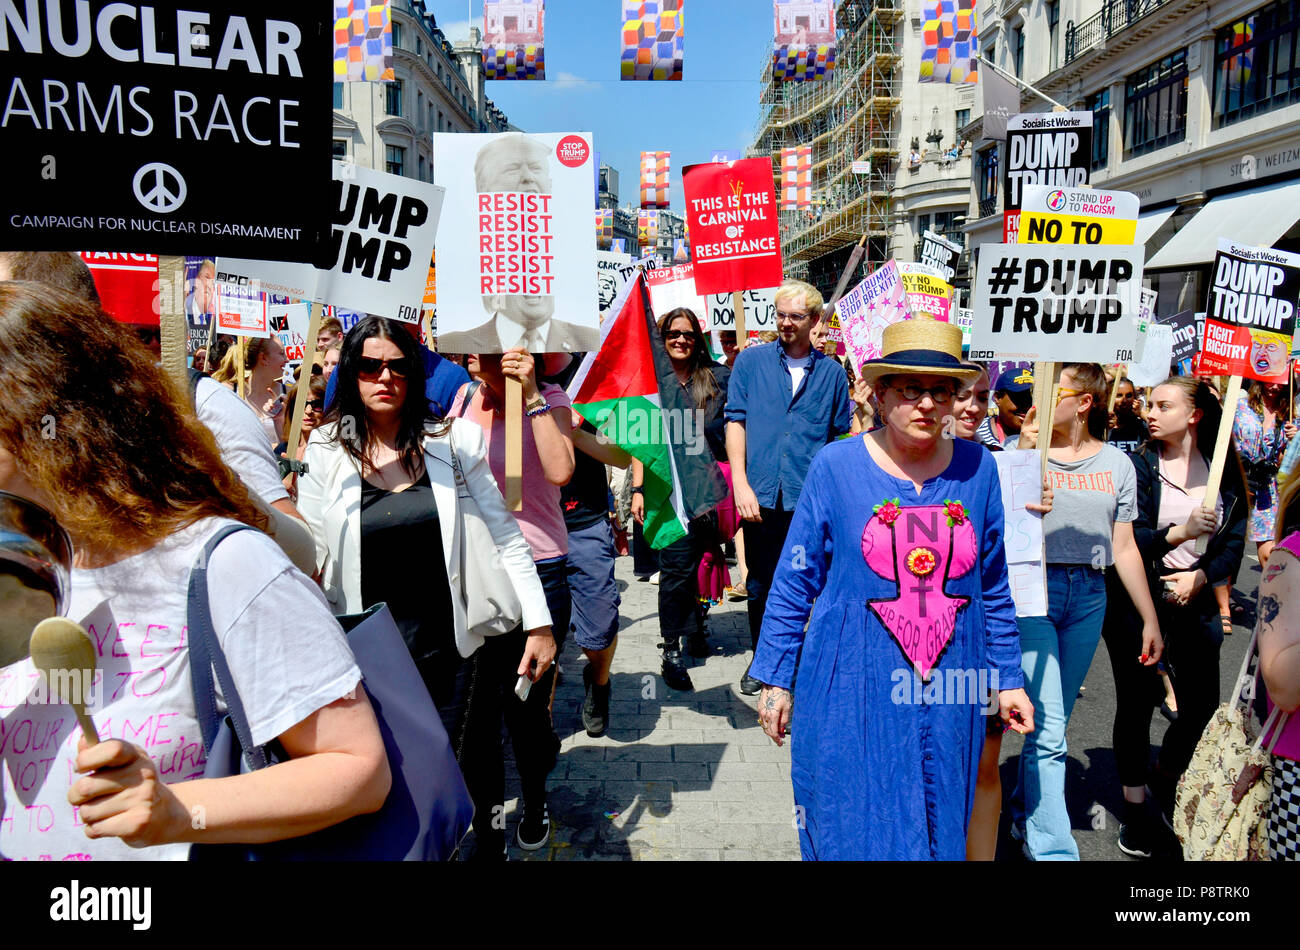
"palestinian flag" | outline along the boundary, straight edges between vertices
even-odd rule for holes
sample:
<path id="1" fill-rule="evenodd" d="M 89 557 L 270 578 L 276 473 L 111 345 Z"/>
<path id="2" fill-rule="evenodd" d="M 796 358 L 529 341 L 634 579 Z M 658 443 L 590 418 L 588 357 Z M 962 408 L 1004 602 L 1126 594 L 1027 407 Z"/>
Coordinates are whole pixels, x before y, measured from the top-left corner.
<path id="1" fill-rule="evenodd" d="M 685 535 L 689 521 L 712 510 L 728 495 L 725 479 L 705 441 L 701 416 L 686 390 L 679 384 L 652 315 L 643 272 L 639 270 L 624 285 L 602 327 L 600 350 L 588 354 L 567 390 L 576 411 L 614 443 L 644 464 L 645 538 L 652 548 L 661 549 Z"/>

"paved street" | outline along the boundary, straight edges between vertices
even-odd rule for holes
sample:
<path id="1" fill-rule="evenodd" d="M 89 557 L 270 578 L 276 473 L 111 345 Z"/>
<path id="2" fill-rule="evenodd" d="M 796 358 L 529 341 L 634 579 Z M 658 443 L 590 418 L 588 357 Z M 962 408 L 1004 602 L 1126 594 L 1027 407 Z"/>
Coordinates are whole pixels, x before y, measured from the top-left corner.
<path id="1" fill-rule="evenodd" d="M 554 713 L 563 753 L 550 781 L 551 842 L 546 849 L 529 855 L 513 845 L 518 800 L 505 805 L 513 860 L 797 860 L 799 855 L 789 774 L 789 747 L 777 748 L 765 737 L 756 723 L 756 697 L 743 697 L 736 686 L 750 658 L 744 604 L 723 604 L 713 610 L 709 621 L 714 654 L 693 662 L 694 693 L 668 692 L 659 676 L 656 588 L 631 576 L 631 558 L 619 558 L 617 574 L 623 594 L 622 630 L 614 668 L 610 731 L 599 740 L 587 737 L 578 712 L 583 696 L 580 650 L 568 642 L 560 659 L 565 679 L 557 691 Z M 1070 723 L 1067 797 L 1082 860 L 1130 860 L 1116 849 L 1121 799 L 1111 747 L 1113 682 L 1105 646 L 1101 644 Z M 1224 693 L 1234 677 L 1249 638 L 1249 628 L 1240 625 L 1224 645 L 1221 668 Z M 1001 752 L 1004 798 L 1013 789 L 1021 740 L 1009 732 Z M 1260 575 L 1252 548 L 1243 564 L 1238 586 L 1252 598 Z M 1008 837 L 1004 812 L 999 859 L 1020 861 L 1019 846 Z M 1157 747 L 1167 724 L 1157 711 L 1152 720 L 1152 749 Z M 518 794 L 513 763 L 508 763 L 508 796 Z M 1177 843 L 1170 835 L 1162 857 L 1177 860 Z"/>

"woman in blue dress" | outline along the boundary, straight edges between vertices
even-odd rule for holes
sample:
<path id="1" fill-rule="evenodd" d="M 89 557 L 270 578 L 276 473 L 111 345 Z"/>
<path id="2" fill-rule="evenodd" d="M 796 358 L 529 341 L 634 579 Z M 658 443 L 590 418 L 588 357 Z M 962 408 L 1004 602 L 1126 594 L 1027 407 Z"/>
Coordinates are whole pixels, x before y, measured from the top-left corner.
<path id="1" fill-rule="evenodd" d="M 921 318 L 893 325 L 883 332 L 883 357 L 863 364 L 861 375 L 873 386 L 884 425 L 871 433 L 827 445 L 812 462 L 772 587 L 751 675 L 765 684 L 758 707 L 764 731 L 780 745 L 789 723 L 793 734 L 792 775 L 804 859 L 962 860 L 987 714 L 996 714 L 1021 734 L 1033 728 L 1033 707 L 1024 691 L 1014 605 L 1010 592 L 1002 537 L 1004 521 L 996 463 L 979 445 L 945 436 L 944 422 L 957 387 L 974 373 L 960 362 L 961 336 L 957 326 Z M 988 708 L 990 690 L 999 697 L 997 710 Z M 797 666 L 799 703 L 792 701 Z"/>

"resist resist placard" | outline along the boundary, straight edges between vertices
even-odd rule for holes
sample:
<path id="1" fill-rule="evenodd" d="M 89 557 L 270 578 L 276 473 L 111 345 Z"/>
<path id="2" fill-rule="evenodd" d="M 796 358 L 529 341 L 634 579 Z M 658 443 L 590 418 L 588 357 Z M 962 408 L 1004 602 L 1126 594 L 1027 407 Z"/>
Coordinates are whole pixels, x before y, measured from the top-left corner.
<path id="1" fill-rule="evenodd" d="M 592 274 L 597 270 L 595 242 L 591 238 L 593 155 L 590 133 L 494 134 L 434 134 L 435 176 L 447 193 L 437 240 L 439 349 L 448 352 L 497 353 L 521 345 L 533 352 L 587 351 L 599 346 L 599 299 L 592 286 Z"/>

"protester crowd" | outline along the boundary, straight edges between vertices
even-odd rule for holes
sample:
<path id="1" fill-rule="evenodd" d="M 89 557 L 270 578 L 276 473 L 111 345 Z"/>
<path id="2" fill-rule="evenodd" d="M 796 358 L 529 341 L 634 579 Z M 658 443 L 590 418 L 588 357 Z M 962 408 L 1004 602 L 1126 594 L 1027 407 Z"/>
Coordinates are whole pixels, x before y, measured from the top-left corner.
<path id="1" fill-rule="evenodd" d="M 1233 621 L 1232 591 L 1251 541 L 1265 570 L 1259 604 L 1259 666 L 1269 705 L 1300 708 L 1300 588 L 1300 479 L 1287 479 L 1295 433 L 1285 387 L 1253 385 L 1236 406 L 1221 407 L 1217 380 L 1178 376 L 1144 390 L 1094 364 L 1064 364 L 1053 411 L 1033 404 L 1034 378 L 1027 367 L 998 372 L 963 359 L 959 328 L 920 318 L 886 328 L 882 356 L 853 372 L 826 339 L 818 289 L 790 279 L 777 292 L 774 340 L 723 339 L 719 361 L 690 309 L 659 316 L 659 342 L 730 492 L 724 503 L 691 519 L 684 536 L 658 551 L 644 545 L 644 465 L 575 413 L 567 391 L 581 354 L 486 353 L 444 358 L 419 339 L 419 328 L 371 315 L 347 329 L 329 320 L 287 390 L 284 348 L 272 338 L 206 348 L 185 393 L 166 377 L 145 342 L 103 313 L 76 255 L 26 254 L 0 258 L 0 490 L 46 507 L 70 534 L 75 551 L 66 616 L 79 620 L 110 603 L 120 640 L 102 659 L 128 671 L 135 657 L 160 657 L 158 689 L 118 691 L 99 712 L 107 722 L 171 716 L 177 735 L 199 736 L 186 639 L 189 566 L 207 554 L 212 619 L 259 745 L 277 740 L 286 760 L 258 773 L 204 779 L 204 748 L 176 757 L 163 740 L 86 742 L 58 709 L 25 707 L 75 759 L 75 770 L 51 768 L 34 801 L 78 814 L 46 834 L 13 826 L 0 833 L 3 856 L 184 857 L 190 842 L 261 842 L 302 835 L 381 808 L 393 779 L 375 715 L 337 618 L 386 603 L 459 763 L 473 803 L 476 859 L 545 847 L 551 834 L 546 785 L 561 748 L 551 719 L 559 651 L 570 636 L 584 654 L 582 724 L 592 738 L 609 730 L 620 608 L 616 558 L 632 553 L 636 577 L 656 581 L 663 682 L 674 691 L 692 690 L 691 663 L 710 656 L 708 611 L 726 597 L 746 602 L 753 659 L 736 689 L 756 699 L 761 727 L 779 746 L 792 735 L 791 768 L 805 859 L 993 859 L 1004 798 L 1014 836 L 1032 860 L 1078 860 L 1067 799 L 1067 723 L 1100 641 L 1106 642 L 1116 686 L 1113 743 L 1125 806 L 1119 849 L 1148 858 L 1206 725 L 1221 702 L 1219 652 Z M 1041 500 L 1027 507 L 1043 519 L 1047 616 L 1018 616 L 1008 578 L 997 452 L 1037 447 L 1040 428 L 1049 446 Z M 1270 737 L 1275 776 L 1268 830 L 1274 857 L 1296 859 L 1300 834 L 1300 723 L 1291 717 Z M 506 506 L 506 392 L 516 383 L 523 393 L 522 507 Z M 512 837 L 500 819 L 505 790 L 504 728 L 512 743 L 523 803 Z M 979 695 L 962 702 L 916 700 L 953 673 L 978 673 Z M 1233 446 L 1216 499 L 1205 497 L 1222 413 L 1233 418 Z M 1005 730 L 1025 736 L 1014 788 L 1003 794 L 997 764 Z M 12 744 L 5 755 L 4 802 L 34 802 Z M 520 610 L 507 630 L 487 630 L 480 604 L 514 598 Z M 24 707 L 30 667 L 0 678 L 2 708 Z M 1148 761 L 1150 722 L 1157 707 L 1171 722 L 1154 762 Z M 290 447 L 291 419 L 303 407 L 302 436 Z M 57 420 L 57 438 L 39 437 L 45 418 Z"/>

